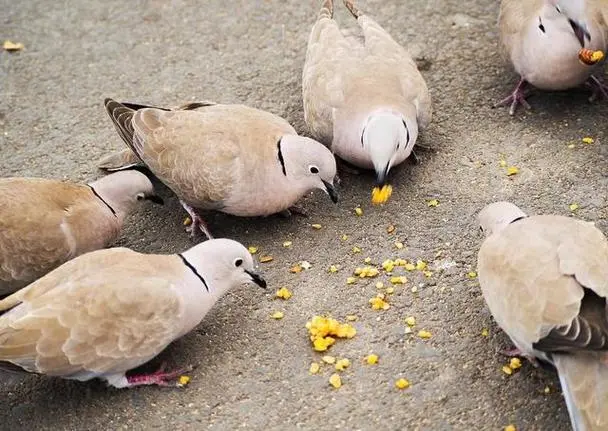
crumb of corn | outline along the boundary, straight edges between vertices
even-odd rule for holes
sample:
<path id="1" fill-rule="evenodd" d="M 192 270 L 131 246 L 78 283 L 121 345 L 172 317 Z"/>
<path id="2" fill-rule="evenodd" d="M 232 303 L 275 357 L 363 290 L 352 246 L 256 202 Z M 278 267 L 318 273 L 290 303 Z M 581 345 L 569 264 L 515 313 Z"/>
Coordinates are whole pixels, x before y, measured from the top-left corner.
<path id="1" fill-rule="evenodd" d="M 376 283 L 375 286 L 378 289 L 382 289 L 384 287 L 384 283 L 380 281 Z"/>
<path id="2" fill-rule="evenodd" d="M 548 386 L 547 385 L 544 389 L 544 393 L 547 394 L 549 394 L 551 391 L 550 387 Z"/>
<path id="3" fill-rule="evenodd" d="M 412 294 L 413 293 L 416 293 L 418 291 L 418 287 L 417 286 L 413 286 L 411 289 Z"/>
<path id="4" fill-rule="evenodd" d="M 354 254 L 361 253 L 362 249 L 359 247 L 358 246 L 354 246 L 352 249 L 352 251 Z"/>
<path id="5" fill-rule="evenodd" d="M 403 276 L 396 276 L 390 278 L 390 282 L 393 284 L 403 284 L 407 283 L 407 277 Z"/>
<path id="6" fill-rule="evenodd" d="M 320 365 L 318 363 L 314 362 L 310 364 L 309 373 L 312 374 L 316 374 L 318 373 L 320 369 Z"/>
<path id="7" fill-rule="evenodd" d="M 283 287 L 276 291 L 276 297 L 279 298 L 286 300 L 290 299 L 292 297 L 292 293 L 285 287 Z"/>
<path id="8" fill-rule="evenodd" d="M 328 272 L 332 273 L 336 273 L 339 269 L 338 266 L 334 265 L 330 265 L 329 269 L 328 267 Z"/>
<path id="9" fill-rule="evenodd" d="M 604 57 L 603 51 L 599 50 L 594 51 L 587 48 L 581 48 L 578 53 L 578 57 L 580 61 L 586 65 L 591 66 L 596 64 L 601 61 Z"/>
<path id="10" fill-rule="evenodd" d="M 422 338 L 423 339 L 428 339 L 432 337 L 432 334 L 428 331 L 424 330 L 420 330 L 418 333 L 418 337 Z"/>
<path id="11" fill-rule="evenodd" d="M 283 247 L 287 248 L 292 246 L 292 241 L 284 241 L 282 244 Z"/>
<path id="12" fill-rule="evenodd" d="M 282 319 L 284 317 L 284 313 L 280 311 L 275 311 L 271 316 L 271 318 L 278 320 Z"/>
<path id="13" fill-rule="evenodd" d="M 359 318 L 355 315 L 347 315 L 346 318 L 347 321 L 355 321 Z"/>
<path id="14" fill-rule="evenodd" d="M 506 374 L 508 375 L 512 375 L 513 371 L 509 366 L 506 365 L 502 367 L 502 371 Z"/>
<path id="15" fill-rule="evenodd" d="M 387 259 L 382 264 L 382 268 L 387 272 L 392 272 L 395 266 L 395 262 L 393 260 Z"/>
<path id="16" fill-rule="evenodd" d="M 322 227 L 322 225 L 320 224 L 312 224 L 311 227 L 316 230 L 320 230 Z"/>
<path id="17" fill-rule="evenodd" d="M 371 278 L 375 277 L 379 275 L 379 271 L 376 267 L 367 266 L 362 268 L 357 268 L 355 271 L 355 275 L 357 275 L 361 278 Z"/>
<path id="18" fill-rule="evenodd" d="M 326 351 L 329 347 L 335 343 L 335 339 L 332 337 L 315 337 L 313 341 L 313 349 L 316 351 L 321 352 Z"/>
<path id="19" fill-rule="evenodd" d="M 398 249 L 402 249 L 404 248 L 404 244 L 401 242 L 396 242 L 394 243 L 396 248 Z"/>
<path id="20" fill-rule="evenodd" d="M 260 263 L 265 263 L 273 261 L 273 257 L 269 255 L 265 255 L 260 257 L 259 260 Z"/>
<path id="21" fill-rule="evenodd" d="M 422 271 L 426 269 L 427 267 L 427 263 L 421 260 L 417 260 L 416 267 L 417 270 Z"/>
<path id="22" fill-rule="evenodd" d="M 590 137 L 584 137 L 583 139 L 582 137 L 582 142 L 586 144 L 592 144 L 594 141 L 594 139 Z"/>
<path id="23" fill-rule="evenodd" d="M 395 226 L 391 224 L 387 228 L 387 233 L 390 234 L 394 232 L 396 228 L 395 227 Z"/>
<path id="24" fill-rule="evenodd" d="M 191 380 L 191 378 L 190 377 L 186 375 L 181 375 L 183 376 L 179 376 L 177 384 L 177 386 L 182 387 L 186 386 Z"/>
<path id="25" fill-rule="evenodd" d="M 387 288 L 386 288 L 385 292 L 388 294 L 393 294 L 395 290 L 393 287 L 389 287 Z"/>
<path id="26" fill-rule="evenodd" d="M 433 272 L 428 270 L 423 270 L 425 271 L 422 271 L 424 275 L 426 278 L 430 278 L 433 274 Z"/>
<path id="27" fill-rule="evenodd" d="M 467 273 L 468 278 L 471 278 L 472 279 L 477 277 L 477 272 L 473 271 L 471 271 Z"/>
<path id="28" fill-rule="evenodd" d="M 341 237 L 342 242 L 343 241 L 347 241 L 348 240 L 348 236 L 345 234 L 344 233 Z"/>
<path id="29" fill-rule="evenodd" d="M 569 205 L 570 212 L 571 211 L 576 211 L 579 207 L 580 206 L 576 203 L 573 203 Z"/>
<path id="30" fill-rule="evenodd" d="M 510 424 L 504 427 L 504 431 L 516 431 L 516 427 L 514 425 Z"/>
<path id="31" fill-rule="evenodd" d="M 398 258 L 393 261 L 395 266 L 405 266 L 408 262 L 404 259 Z"/>
<path id="32" fill-rule="evenodd" d="M 334 344 L 336 340 L 334 337 L 351 339 L 356 335 L 356 329 L 349 324 L 342 324 L 335 319 L 318 316 L 314 316 L 311 320 L 306 323 L 306 328 L 309 330 L 310 338 L 313 343 L 314 350 L 319 352 L 326 351 L 330 346 Z"/>
<path id="33" fill-rule="evenodd" d="M 371 354 L 367 356 L 366 355 L 365 360 L 368 365 L 372 365 L 377 364 L 377 363 L 379 359 L 378 355 L 374 354 Z"/>
<path id="34" fill-rule="evenodd" d="M 514 370 L 520 368 L 522 365 L 521 361 L 519 358 L 515 357 L 513 359 L 512 357 L 509 363 L 509 367 Z"/>
<path id="35" fill-rule="evenodd" d="M 363 215 L 363 211 L 360 207 L 356 207 L 354 211 L 357 216 L 361 216 Z"/>
<path id="36" fill-rule="evenodd" d="M 437 207 L 439 205 L 439 201 L 436 199 L 432 199 L 427 202 L 428 207 Z"/>
<path id="37" fill-rule="evenodd" d="M 184 219 L 183 224 L 185 226 L 190 226 L 192 224 L 192 220 L 189 216 Z"/>
<path id="38" fill-rule="evenodd" d="M 348 277 L 346 280 L 346 284 L 348 285 L 356 283 L 357 279 L 356 277 Z"/>
<path id="39" fill-rule="evenodd" d="M 328 364 L 333 364 L 336 362 L 336 358 L 332 356 L 328 355 L 322 357 L 322 361 Z"/>
<path id="40" fill-rule="evenodd" d="M 392 187 L 390 184 L 386 184 L 381 187 L 374 187 L 372 191 L 372 203 L 376 205 L 382 204 L 388 201 L 392 194 Z"/>
<path id="41" fill-rule="evenodd" d="M 342 383 L 340 375 L 337 374 L 337 373 L 330 375 L 329 381 L 330 385 L 337 389 L 341 387 Z"/>
<path id="42" fill-rule="evenodd" d="M 249 253 L 252 254 L 252 255 L 257 253 L 258 251 L 258 247 L 254 246 L 249 246 L 248 249 Z"/>
<path id="43" fill-rule="evenodd" d="M 395 382 L 395 386 L 399 389 L 401 390 L 409 388 L 410 384 L 408 380 L 401 378 Z"/>
<path id="44" fill-rule="evenodd" d="M 412 271 L 416 269 L 416 265 L 415 265 L 411 263 L 407 263 L 404 265 L 404 269 L 407 271 Z"/>
<path id="45" fill-rule="evenodd" d="M 342 371 L 350 366 L 350 360 L 346 358 L 342 358 L 342 359 L 337 360 L 335 364 L 335 369 L 338 371 Z"/>
<path id="46" fill-rule="evenodd" d="M 481 335 L 485 337 L 486 337 L 490 334 L 489 333 L 488 329 L 484 328 L 483 328 L 481 332 Z"/>
<path id="47" fill-rule="evenodd" d="M 507 165 L 507 164 L 506 160 L 500 160 L 499 162 L 499 166 L 502 167 L 506 167 Z"/>
<path id="48" fill-rule="evenodd" d="M 371 298 L 369 301 L 373 310 L 386 310 L 390 308 L 390 306 L 384 299 L 383 295 L 381 294 L 380 294 L 375 297 Z"/>
<path id="49" fill-rule="evenodd" d="M 405 319 L 405 323 L 410 327 L 411 327 L 415 326 L 416 322 L 416 321 L 415 317 L 411 316 Z"/>
<path id="50" fill-rule="evenodd" d="M 289 271 L 292 273 L 299 273 L 303 270 L 300 264 L 295 264 L 297 265 L 292 266 Z"/>
<path id="51" fill-rule="evenodd" d="M 13 52 L 20 51 L 24 49 L 24 44 L 19 42 L 20 43 L 15 43 L 9 40 L 5 40 L 2 45 L 4 50 L 8 52 Z"/>
<path id="52" fill-rule="evenodd" d="M 511 166 L 507 168 L 507 176 L 511 176 L 515 175 L 519 173 L 519 168 L 515 166 Z"/>

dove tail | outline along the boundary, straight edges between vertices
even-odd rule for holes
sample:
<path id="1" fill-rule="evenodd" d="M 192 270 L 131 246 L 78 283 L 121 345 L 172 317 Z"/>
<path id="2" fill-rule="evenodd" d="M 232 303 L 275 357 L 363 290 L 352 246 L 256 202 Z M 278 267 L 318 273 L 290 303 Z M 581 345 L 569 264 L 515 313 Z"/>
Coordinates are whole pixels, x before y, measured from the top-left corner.
<path id="1" fill-rule="evenodd" d="M 362 14 L 362 13 L 354 4 L 352 0 L 343 0 L 346 7 L 354 17 L 358 19 Z"/>
<path id="2" fill-rule="evenodd" d="M 319 19 L 324 18 L 332 19 L 333 17 L 333 0 L 325 0 L 323 3 L 318 16 Z"/>
<path id="3" fill-rule="evenodd" d="M 570 417 L 572 427 L 574 431 L 598 431 L 608 429 L 608 354 L 604 352 L 587 352 L 583 353 L 557 354 L 552 356 L 559 375 L 560 382 Z"/>

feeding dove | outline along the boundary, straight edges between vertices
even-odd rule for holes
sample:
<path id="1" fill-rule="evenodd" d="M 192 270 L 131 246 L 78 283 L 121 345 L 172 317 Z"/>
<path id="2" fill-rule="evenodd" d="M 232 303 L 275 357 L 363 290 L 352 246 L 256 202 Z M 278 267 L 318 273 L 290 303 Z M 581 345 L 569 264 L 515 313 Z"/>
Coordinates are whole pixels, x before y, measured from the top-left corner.
<path id="1" fill-rule="evenodd" d="M 601 81 L 603 59 L 607 48 L 607 34 L 608 2 L 604 0 L 502 0 L 500 8 L 499 19 L 500 42 L 503 56 L 510 62 L 521 78 L 510 96 L 499 102 L 495 106 L 510 105 L 509 113 L 513 116 L 519 103 L 529 110 L 526 98 L 525 87 L 529 84 L 542 90 L 564 90 L 576 87 L 584 83 L 593 89 L 593 100 L 599 95 L 608 97 L 608 87 Z M 590 57 L 586 60 L 578 56 L 585 57 L 581 52 L 587 53 Z"/>
<path id="2" fill-rule="evenodd" d="M 485 300 L 497 323 L 509 336 L 520 353 L 549 362 L 556 367 L 574 430 L 608 430 L 608 324 L 606 302 L 608 291 L 608 242 L 603 234 L 591 223 L 580 221 L 573 218 L 553 215 L 528 216 L 516 206 L 507 202 L 498 202 L 489 205 L 480 212 L 479 221 L 486 238 L 479 252 L 478 261 L 479 280 Z"/>
<path id="3" fill-rule="evenodd" d="M 427 86 L 414 61 L 407 51 L 394 40 L 383 28 L 368 16 L 362 13 L 349 1 L 343 1 L 362 29 L 364 41 L 342 31 L 333 17 L 333 1 L 325 0 L 309 37 L 307 53 L 302 75 L 305 120 L 313 137 L 330 146 L 333 152 L 342 159 L 358 167 L 375 170 L 377 186 L 387 186 L 387 177 L 391 168 L 401 163 L 411 154 L 420 131 L 430 123 L 432 115 L 431 100 Z"/>
<path id="4" fill-rule="evenodd" d="M 335 203 L 339 199 L 333 183 L 336 172 L 335 158 L 327 148 L 312 139 L 300 136 L 286 120 L 273 114 L 241 105 L 228 105 L 208 103 L 191 104 L 184 109 L 166 109 L 122 104 L 111 99 L 105 99 L 106 109 L 122 139 L 136 156 L 166 185 L 176 193 L 193 222 L 190 230 L 193 235 L 198 228 L 211 239 L 211 234 L 196 209 L 214 210 L 238 216 L 266 216 L 288 210 L 307 192 L 316 188 L 325 191 Z M 115 170 L 122 160 L 128 167 L 136 161 L 132 158 L 120 153 L 103 161 L 101 166 L 112 166 Z"/>
<path id="5" fill-rule="evenodd" d="M 143 173 L 132 170 L 112 174 L 86 185 L 41 178 L 0 178 L 0 295 L 7 295 L 28 284 L 70 259 L 87 252 L 106 247 L 116 240 L 125 219 L 138 200 L 147 199 L 162 203 L 161 199 L 154 194 L 153 185 Z"/>
<path id="6" fill-rule="evenodd" d="M 77 257 L 0 302 L 0 311 L 5 312 L 0 317 L 0 368 L 24 371 L 82 381 L 98 378 L 117 388 L 145 385 L 166 385 L 181 373 L 160 371 L 148 374 L 129 375 L 125 373 L 151 360 L 175 340 L 183 336 L 197 326 L 221 296 L 233 287 L 254 283 L 265 289 L 267 283 L 254 269 L 254 262 L 248 250 L 237 242 L 225 238 L 203 242 L 178 255 L 150 255 L 138 253 L 126 248 L 116 248 L 100 250 Z"/>

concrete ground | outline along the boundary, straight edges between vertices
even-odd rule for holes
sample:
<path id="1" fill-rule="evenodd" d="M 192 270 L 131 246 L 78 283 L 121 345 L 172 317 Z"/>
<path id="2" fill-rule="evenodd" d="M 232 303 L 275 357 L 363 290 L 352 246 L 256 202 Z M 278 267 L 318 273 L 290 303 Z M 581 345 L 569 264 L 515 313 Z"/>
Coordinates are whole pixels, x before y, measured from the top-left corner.
<path id="1" fill-rule="evenodd" d="M 510 378 L 500 371 L 507 360 L 496 351 L 509 346 L 506 336 L 496 327 L 484 305 L 477 282 L 466 275 L 475 268 L 480 238 L 474 216 L 486 203 L 507 198 L 531 213 L 571 214 L 569 204 L 579 204 L 574 214 L 606 231 L 606 103 L 588 103 L 586 90 L 552 94 L 536 92 L 530 99 L 533 110 L 509 117 L 506 109 L 490 109 L 493 102 L 509 93 L 517 78 L 502 62 L 497 52 L 497 0 L 360 1 L 360 8 L 371 13 L 398 41 L 409 46 L 419 59 L 432 94 L 435 114 L 432 124 L 419 140 L 433 150 L 420 152 L 421 164 L 406 164 L 394 172 L 395 192 L 388 205 L 378 208 L 370 206 L 371 175 L 344 175 L 337 207 L 318 192 L 303 201 L 311 217 L 243 219 L 217 214 L 208 217 L 213 233 L 260 247 L 260 254 L 275 257 L 262 267 L 272 289 L 267 292 L 245 288 L 230 292 L 192 333 L 170 346 L 160 357 L 174 366 L 196 365 L 190 385 L 183 389 L 142 388 L 115 391 L 98 382 L 81 383 L 41 377 L 8 378 L 0 384 L 0 422 L 2 429 L 343 429 L 498 430 L 511 423 L 524 430 L 568 430 L 568 417 L 555 374 L 526 364 Z M 308 35 L 318 10 L 317 0 L 207 0 L 64 2 L 0 0 L 0 38 L 25 43 L 25 50 L 16 54 L 0 53 L 2 92 L 0 99 L 0 176 L 41 176 L 83 181 L 100 176 L 95 161 L 122 146 L 101 104 L 105 97 L 170 106 L 197 99 L 244 103 L 282 115 L 304 134 L 300 79 Z M 173 254 L 192 245 L 181 224 L 185 214 L 166 188 L 166 207 L 145 205 L 131 217 L 118 244 L 147 252 Z M 304 324 L 315 314 L 328 314 L 343 320 L 348 313 L 358 315 L 356 338 L 338 342 L 328 353 L 352 360 L 352 366 L 342 373 L 343 386 L 338 391 L 327 384 L 332 366 L 324 365 L 319 375 L 308 375 L 309 364 L 322 356 L 312 351 Z M 388 258 L 424 259 L 434 273 L 429 279 L 417 270 L 389 297 L 390 310 L 373 311 L 367 301 L 376 294 L 375 278 L 348 285 L 344 281 L 366 256 L 377 264 Z M 290 301 L 273 300 L 273 292 L 284 285 L 294 291 Z M 290 266 L 305 259 L 313 266 L 299 274 L 289 273 Z M 398 392 L 393 382 L 401 376 L 410 380 L 412 388 Z M 510 178 L 498 163 L 502 158 L 520 172 Z M 363 356 L 373 352 L 381 358 L 376 366 L 363 365 Z M 339 3 L 336 14 L 341 23 L 355 24 Z M 405 334 L 405 317 L 417 318 L 413 334 Z M 415 335 L 422 328 L 433 333 L 426 341 Z M 278 309 L 286 314 L 281 321 L 268 317 Z M 330 264 L 342 265 L 339 273 L 327 273 Z M 585 135 L 596 139 L 590 146 L 580 142 Z M 365 214 L 358 218 L 352 210 L 360 204 Z M 426 205 L 431 198 L 439 201 L 437 208 Z M 400 250 L 393 245 L 398 240 L 407 246 Z M 389 225 L 397 227 L 393 234 L 386 233 Z"/>

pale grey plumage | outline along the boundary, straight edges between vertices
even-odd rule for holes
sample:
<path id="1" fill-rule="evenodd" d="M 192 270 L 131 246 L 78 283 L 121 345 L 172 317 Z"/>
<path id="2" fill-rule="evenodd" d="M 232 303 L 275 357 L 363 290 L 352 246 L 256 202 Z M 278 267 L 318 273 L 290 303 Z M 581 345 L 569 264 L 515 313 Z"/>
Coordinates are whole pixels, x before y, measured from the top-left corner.
<path id="1" fill-rule="evenodd" d="M 125 372 L 147 362 L 158 354 L 170 343 L 193 329 L 227 290 L 242 284 L 255 283 L 265 288 L 266 283 L 254 270 L 253 258 L 244 246 L 232 240 L 218 239 L 204 242 L 179 255 L 145 255 L 123 248 L 100 250 L 83 255 L 68 262 L 20 291 L 0 301 L 0 311 L 5 311 L 0 317 L 0 367 L 7 363 L 29 372 L 84 381 L 96 378 L 104 379 L 111 385 L 121 388 L 144 384 L 166 384 L 165 376 L 158 374 L 125 377 Z"/>
<path id="2" fill-rule="evenodd" d="M 344 2 L 356 18 L 364 37 L 364 41 L 343 32 L 333 18 L 333 1 L 326 0 L 309 37 L 306 59 L 302 75 L 305 120 L 313 136 L 331 147 L 332 151 L 341 158 L 359 167 L 375 169 L 379 182 L 385 182 L 388 171 L 394 166 L 402 162 L 411 154 L 419 132 L 429 124 L 432 114 L 430 94 L 424 80 L 411 56 L 378 24 L 368 16 L 359 12 L 349 0 Z"/>
<path id="3" fill-rule="evenodd" d="M 562 216 L 526 216 L 520 209 L 510 203 L 499 202 L 487 206 L 479 215 L 480 223 L 487 236 L 479 252 L 478 261 L 479 280 L 486 302 L 496 321 L 523 354 L 550 362 L 557 368 L 574 430 L 596 431 L 608 429 L 608 318 L 606 304 L 608 293 L 608 240 L 593 224 Z"/>
<path id="4" fill-rule="evenodd" d="M 117 238 L 125 218 L 139 199 L 160 199 L 155 196 L 152 184 L 146 176 L 136 171 L 125 171 L 110 175 L 87 185 L 40 178 L 0 178 L 0 295 L 9 294 L 33 281 L 70 259 L 87 252 L 108 246 Z"/>

